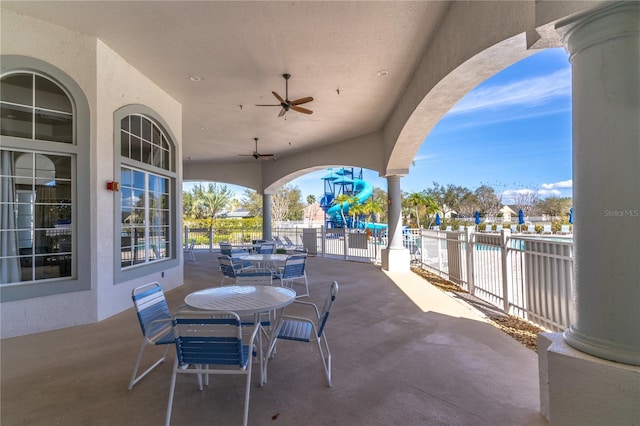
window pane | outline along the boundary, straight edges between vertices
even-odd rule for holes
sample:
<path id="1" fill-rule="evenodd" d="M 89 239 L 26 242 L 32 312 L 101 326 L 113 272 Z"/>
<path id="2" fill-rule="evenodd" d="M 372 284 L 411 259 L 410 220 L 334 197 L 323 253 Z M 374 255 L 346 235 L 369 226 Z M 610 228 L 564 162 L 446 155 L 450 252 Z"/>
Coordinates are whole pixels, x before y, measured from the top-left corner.
<path id="1" fill-rule="evenodd" d="M 138 189 L 145 189 L 145 175 L 143 172 L 137 171 L 133 171 L 133 183 L 132 187 Z"/>
<path id="2" fill-rule="evenodd" d="M 130 129 L 130 117 L 128 116 L 121 120 L 121 129 L 125 131 L 129 131 Z"/>
<path id="3" fill-rule="evenodd" d="M 133 224 L 143 224 L 144 222 L 145 217 L 145 213 L 144 209 L 133 209 L 131 210 L 130 223 Z"/>
<path id="4" fill-rule="evenodd" d="M 0 134 L 10 136 L 25 138 L 32 138 L 32 132 L 33 110 L 27 107 L 7 105 L 3 103 L 0 109 Z"/>
<path id="5" fill-rule="evenodd" d="M 141 134 L 141 117 L 136 115 L 132 115 L 131 117 L 130 115 L 130 120 L 131 126 L 129 130 L 131 134 L 132 134 L 139 137 Z"/>
<path id="6" fill-rule="evenodd" d="M 152 157 L 151 164 L 157 167 L 162 167 L 162 153 L 163 155 L 161 148 L 153 144 L 152 149 Z"/>
<path id="7" fill-rule="evenodd" d="M 125 132 L 121 132 L 121 156 L 128 158 L 130 157 L 130 155 L 129 134 Z"/>
<path id="8" fill-rule="evenodd" d="M 129 188 L 132 184 L 132 172 L 130 169 L 122 168 L 121 171 L 121 185 L 124 186 L 129 186 Z"/>
<path id="9" fill-rule="evenodd" d="M 73 124 L 72 115 L 62 113 L 38 110 L 36 108 L 35 121 L 35 139 L 66 143 L 73 143 Z"/>
<path id="10" fill-rule="evenodd" d="M 146 141 L 142 141 L 142 147 L 141 145 L 142 151 L 142 161 L 146 164 L 152 164 L 151 153 L 151 149 L 152 147 L 150 143 Z"/>
<path id="11" fill-rule="evenodd" d="M 24 105 L 32 106 L 33 102 L 32 98 L 33 94 L 33 74 L 16 74 L 4 77 L 0 82 L 0 100 L 4 102 L 9 102 Z"/>
<path id="12" fill-rule="evenodd" d="M 152 138 L 151 140 L 155 145 L 160 146 L 162 142 L 161 139 L 161 133 L 158 127 L 157 126 L 153 126 L 152 131 Z"/>
<path id="13" fill-rule="evenodd" d="M 167 150 L 163 151 L 163 156 L 162 163 L 161 167 L 166 170 L 172 170 L 172 169 L 170 161 L 170 156 L 169 151 L 165 151 Z"/>
<path id="14" fill-rule="evenodd" d="M 130 140 L 131 148 L 131 154 L 130 158 L 137 161 L 141 161 L 142 159 L 142 144 L 140 138 L 132 136 L 131 136 Z"/>
<path id="15" fill-rule="evenodd" d="M 147 119 L 142 117 L 141 122 L 141 137 L 143 140 L 151 142 L 152 138 L 151 133 L 152 123 Z"/>
<path id="16" fill-rule="evenodd" d="M 52 81 L 36 75 L 35 80 L 35 106 L 41 108 L 49 109 L 62 112 L 66 112 L 70 114 L 73 112 L 71 101 L 65 92 L 56 84 Z"/>
<path id="17" fill-rule="evenodd" d="M 133 203 L 132 192 L 131 188 L 121 187 L 121 203 L 123 210 L 126 209 L 130 210 L 130 207 L 133 207 Z"/>

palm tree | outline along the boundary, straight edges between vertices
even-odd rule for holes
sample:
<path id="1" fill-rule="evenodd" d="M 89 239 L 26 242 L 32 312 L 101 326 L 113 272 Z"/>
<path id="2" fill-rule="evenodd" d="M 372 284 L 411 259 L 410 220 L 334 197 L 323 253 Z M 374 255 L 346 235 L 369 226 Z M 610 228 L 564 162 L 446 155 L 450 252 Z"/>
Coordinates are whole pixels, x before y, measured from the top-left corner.
<path id="1" fill-rule="evenodd" d="M 225 208 L 230 201 L 234 194 L 226 185 L 219 186 L 214 183 L 210 183 L 205 191 L 204 185 L 196 185 L 193 189 L 193 198 L 192 196 L 193 209 L 199 212 L 203 215 L 210 218 L 212 226 L 217 214 Z"/>
<path id="2" fill-rule="evenodd" d="M 372 196 L 367 199 L 367 201 L 362 205 L 363 209 L 363 213 L 372 219 L 372 222 L 375 222 L 375 216 L 383 212 L 383 205 L 377 200 Z M 366 228 L 366 221 L 365 226 Z"/>
<path id="3" fill-rule="evenodd" d="M 355 197 L 345 194 L 339 194 L 333 201 L 333 205 L 340 205 L 340 212 L 342 220 L 343 227 L 347 227 L 346 219 L 344 213 L 344 209 L 348 207 L 353 201 Z"/>
<path id="4" fill-rule="evenodd" d="M 417 221 L 418 228 L 420 228 L 420 210 L 425 207 L 426 211 L 426 215 L 430 215 L 438 211 L 439 209 L 437 202 L 423 191 L 421 192 L 414 192 L 409 195 L 406 199 L 407 203 L 414 208 Z"/>

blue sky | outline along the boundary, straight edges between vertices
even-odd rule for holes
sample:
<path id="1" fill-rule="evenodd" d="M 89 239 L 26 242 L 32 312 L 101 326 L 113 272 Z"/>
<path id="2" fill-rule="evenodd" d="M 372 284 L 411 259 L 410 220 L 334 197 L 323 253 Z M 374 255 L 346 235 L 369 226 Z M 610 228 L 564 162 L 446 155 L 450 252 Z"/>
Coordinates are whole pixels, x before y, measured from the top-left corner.
<path id="1" fill-rule="evenodd" d="M 491 185 L 503 194 L 503 201 L 508 204 L 514 191 L 535 191 L 541 199 L 550 196 L 572 196 L 571 114 L 571 73 L 567 55 L 563 49 L 547 49 L 524 59 L 490 78 L 471 91 L 448 112 L 426 138 L 415 158 L 409 174 L 401 180 L 402 191 L 417 192 L 432 187 L 434 181 L 444 185 L 453 184 L 467 187 L 472 190 L 483 184 Z M 317 171 L 296 179 L 289 184 L 300 189 L 304 198 L 313 193 L 319 200 L 324 190 L 322 178 L 328 171 Z M 364 170 L 364 178 L 375 186 L 386 190 L 386 180 L 377 176 L 377 172 Z M 245 188 L 230 185 L 240 199 Z"/>

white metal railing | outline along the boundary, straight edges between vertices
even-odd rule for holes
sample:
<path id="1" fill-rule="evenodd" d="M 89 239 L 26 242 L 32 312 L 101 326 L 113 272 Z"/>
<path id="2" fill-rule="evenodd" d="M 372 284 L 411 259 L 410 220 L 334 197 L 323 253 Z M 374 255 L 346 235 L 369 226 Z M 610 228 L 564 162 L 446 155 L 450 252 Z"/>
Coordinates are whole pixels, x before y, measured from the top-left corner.
<path id="1" fill-rule="evenodd" d="M 476 232 L 473 228 L 462 231 L 452 231 L 405 229 L 403 233 L 403 244 L 410 251 L 412 264 L 431 270 L 458 284 L 471 294 L 498 307 L 507 313 L 519 316 L 553 331 L 560 331 L 568 328 L 573 275 L 573 243 L 570 237 L 529 236 L 524 234 L 511 234 L 509 230 L 504 230 L 500 233 Z M 313 255 L 340 258 L 344 260 L 377 263 L 381 263 L 381 250 L 388 245 L 385 234 L 372 234 L 359 230 L 321 227 L 317 228 L 279 227 L 273 230 L 273 235 L 287 236 L 296 244 L 302 245 Z M 219 238 L 234 244 L 245 244 L 261 237 L 261 230 L 242 229 L 233 231 L 209 229 L 185 229 L 185 241 L 196 240 L 195 250 L 219 250 Z"/>
<path id="2" fill-rule="evenodd" d="M 460 285 L 473 295 L 500 308 L 506 313 L 522 317 L 553 331 L 560 331 L 568 328 L 573 277 L 573 244 L 571 238 L 512 235 L 508 229 L 497 233 L 487 233 L 470 230 L 463 232 L 450 232 L 425 230 L 421 232 L 420 255 L 420 265 L 437 273 Z"/>

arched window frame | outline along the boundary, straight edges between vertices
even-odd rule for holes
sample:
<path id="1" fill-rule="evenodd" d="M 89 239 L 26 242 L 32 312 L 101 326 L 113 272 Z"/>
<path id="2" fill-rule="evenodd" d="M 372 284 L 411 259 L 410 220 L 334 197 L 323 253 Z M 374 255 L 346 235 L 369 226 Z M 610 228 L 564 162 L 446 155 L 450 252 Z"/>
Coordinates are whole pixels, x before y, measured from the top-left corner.
<path id="1" fill-rule="evenodd" d="M 91 255 L 90 232 L 91 214 L 79 214 L 79 206 L 90 206 L 90 114 L 88 101 L 79 85 L 68 75 L 58 68 L 39 59 L 17 55 L 2 55 L 0 59 L 3 65 L 2 77 L 18 73 L 36 74 L 53 82 L 59 86 L 68 94 L 73 106 L 73 143 L 68 143 L 31 138 L 25 138 L 9 136 L 1 136 L 0 146 L 8 150 L 37 154 L 69 156 L 71 160 L 71 171 L 72 191 L 75 196 L 71 204 L 71 232 L 72 236 L 71 263 L 71 276 L 58 278 L 19 282 L 8 285 L 3 285 L 0 289 L 0 298 L 2 302 L 47 296 L 91 289 L 90 268 Z"/>
<path id="2" fill-rule="evenodd" d="M 115 238 L 114 267 L 115 283 L 123 282 L 178 266 L 178 245 L 179 235 L 177 227 L 179 208 L 178 176 L 177 171 L 177 152 L 176 139 L 161 116 L 152 109 L 144 105 L 135 104 L 122 107 L 114 113 L 114 149 L 116 153 L 114 176 L 120 176 L 121 191 L 114 193 L 116 197 L 114 220 Z M 149 197 L 145 197 L 144 214 L 144 223 L 140 224 L 144 230 L 144 237 L 139 240 L 137 245 L 128 225 L 123 225 L 123 194 L 130 194 L 133 189 L 130 182 L 125 182 L 123 178 L 123 170 L 129 170 L 145 177 L 145 194 L 149 194 L 148 177 L 159 177 L 167 182 L 166 195 L 168 199 L 167 212 L 169 217 L 166 222 L 168 229 L 165 237 L 168 245 L 155 241 L 150 229 L 153 225 L 148 222 L 152 208 L 149 204 Z M 170 151 L 167 167 L 158 166 L 122 153 L 122 133 L 121 125 L 123 118 L 132 116 L 142 117 L 154 124 L 166 138 Z M 138 260 L 132 264 L 124 264 L 123 260 L 127 252 Z M 137 246 L 138 252 L 133 253 Z"/>

